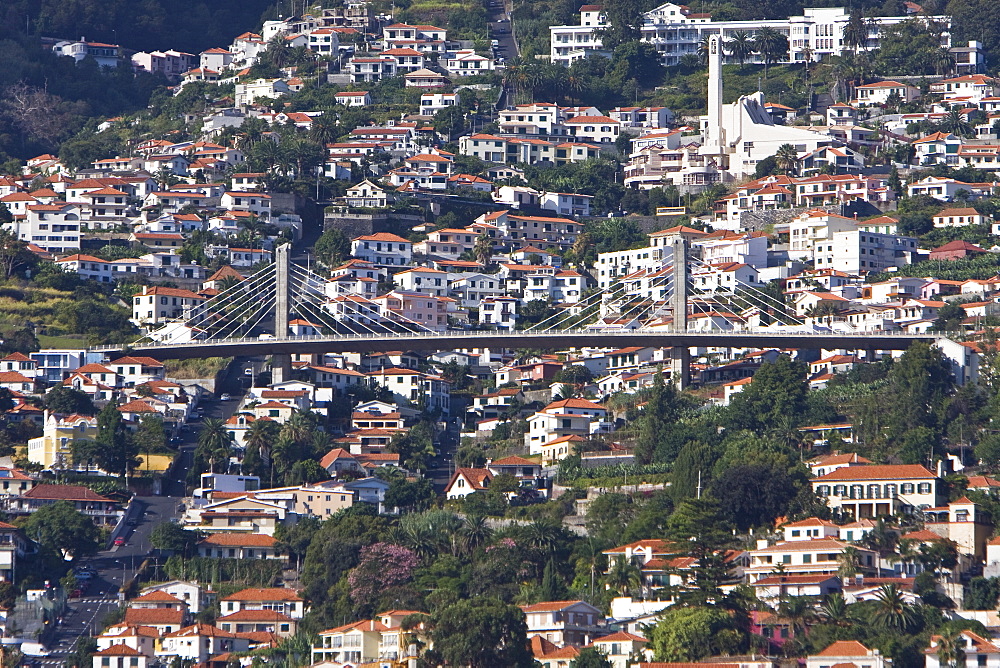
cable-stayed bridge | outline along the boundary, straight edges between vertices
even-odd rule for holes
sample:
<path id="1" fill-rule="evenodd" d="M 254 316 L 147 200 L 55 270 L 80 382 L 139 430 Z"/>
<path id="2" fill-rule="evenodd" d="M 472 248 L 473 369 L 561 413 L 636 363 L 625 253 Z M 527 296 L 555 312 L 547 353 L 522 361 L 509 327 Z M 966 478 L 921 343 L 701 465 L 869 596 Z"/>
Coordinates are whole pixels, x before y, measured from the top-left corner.
<path id="1" fill-rule="evenodd" d="M 622 276 L 606 289 L 572 295 L 576 302 L 561 301 L 550 309 L 552 314 L 524 330 L 449 328 L 442 301 L 407 291 L 376 302 L 353 293 L 338 294 L 336 283 L 290 261 L 290 246 L 276 248 L 275 262 L 190 309 L 182 321 L 168 323 L 126 347 L 130 352 L 161 358 L 271 355 L 276 381 L 288 377 L 291 354 L 318 354 L 328 352 L 381 352 L 393 350 L 438 350 L 496 348 L 558 349 L 573 347 L 641 346 L 671 347 L 677 378 L 686 376 L 690 348 L 725 347 L 839 349 L 872 351 L 905 349 L 915 340 L 937 341 L 942 334 L 835 331 L 806 325 L 784 302 L 749 283 L 728 278 L 734 284 L 721 286 L 718 269 L 691 256 L 682 238 L 665 248 L 656 262 Z M 405 300 L 421 301 L 422 296 L 431 309 L 409 308 Z M 92 351 L 121 352 L 125 346 L 102 346 Z M 545 280 L 559 281 L 558 275 Z"/>

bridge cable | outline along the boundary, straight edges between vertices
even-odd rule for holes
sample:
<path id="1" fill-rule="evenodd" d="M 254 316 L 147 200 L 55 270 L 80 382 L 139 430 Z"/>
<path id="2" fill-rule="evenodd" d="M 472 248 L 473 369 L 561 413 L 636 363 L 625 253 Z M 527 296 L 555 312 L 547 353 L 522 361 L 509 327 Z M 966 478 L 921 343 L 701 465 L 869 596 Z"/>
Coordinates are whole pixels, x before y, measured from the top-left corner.
<path id="1" fill-rule="evenodd" d="M 380 313 L 380 319 L 399 325 L 409 333 L 416 333 L 432 331 L 421 323 L 414 321 L 399 314 L 395 314 L 400 320 L 386 317 Z M 324 292 L 320 292 L 316 286 L 305 284 L 303 286 L 308 290 L 312 290 L 314 294 L 319 295 L 325 301 L 329 301 L 329 296 Z M 304 275 L 308 278 L 308 273 L 300 268 L 296 268 L 299 272 L 299 278 Z M 418 329 L 415 330 L 407 326 L 408 322 Z M 414 293 L 418 295 L 421 293 Z"/>

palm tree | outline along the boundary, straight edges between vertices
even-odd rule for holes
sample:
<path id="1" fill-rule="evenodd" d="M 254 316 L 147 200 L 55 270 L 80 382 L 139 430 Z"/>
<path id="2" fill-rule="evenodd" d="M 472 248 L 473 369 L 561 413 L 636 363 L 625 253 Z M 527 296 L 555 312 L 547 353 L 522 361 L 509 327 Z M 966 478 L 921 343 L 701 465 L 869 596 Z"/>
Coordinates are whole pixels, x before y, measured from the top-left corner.
<path id="1" fill-rule="evenodd" d="M 951 668 L 963 668 L 966 664 L 964 647 L 965 641 L 961 631 L 955 631 L 938 637 L 936 649 L 936 653 L 940 666 Z"/>
<path id="2" fill-rule="evenodd" d="M 229 275 L 224 277 L 217 283 L 219 292 L 224 292 L 228 290 L 241 282 L 236 276 Z"/>
<path id="3" fill-rule="evenodd" d="M 808 625 L 816 621 L 816 615 L 814 607 L 815 602 L 811 597 L 803 596 L 790 596 L 779 602 L 778 609 L 778 615 L 790 623 L 794 635 L 797 639 L 803 637 Z"/>
<path id="4" fill-rule="evenodd" d="M 281 428 L 281 435 L 285 436 L 297 444 L 302 444 L 308 442 L 312 436 L 313 425 L 305 412 L 295 410 L 292 414 Z"/>
<path id="5" fill-rule="evenodd" d="M 331 113 L 326 113 L 314 119 L 310 129 L 310 135 L 313 140 L 324 146 L 334 141 L 340 135 L 340 127 L 335 116 Z"/>
<path id="6" fill-rule="evenodd" d="M 771 27 L 765 27 L 757 31 L 754 40 L 754 45 L 756 50 L 761 56 L 765 65 L 764 76 L 766 80 L 769 64 L 775 62 L 780 58 L 787 54 L 789 46 L 787 37 Z"/>
<path id="7" fill-rule="evenodd" d="M 836 626 L 849 626 L 853 621 L 853 615 L 841 592 L 836 592 L 829 594 L 820 607 L 819 613 L 821 618 L 825 623 L 832 624 Z"/>
<path id="8" fill-rule="evenodd" d="M 698 42 L 697 49 L 697 55 L 700 61 L 703 66 L 708 64 L 708 59 L 710 52 L 710 36 L 705 36 Z"/>
<path id="9" fill-rule="evenodd" d="M 947 113 L 941 120 L 938 125 L 940 131 L 962 136 L 972 135 L 973 131 L 971 124 L 964 118 L 958 109 L 950 109 Z"/>
<path id="10" fill-rule="evenodd" d="M 617 558 L 609 571 L 605 579 L 606 584 L 614 591 L 622 596 L 627 596 L 633 591 L 639 589 L 642 585 L 642 574 L 640 569 L 633 561 L 623 558 Z"/>
<path id="11" fill-rule="evenodd" d="M 547 519 L 541 519 L 533 522 L 525 528 L 525 533 L 526 541 L 530 547 L 546 555 L 553 551 L 558 541 L 558 535 L 560 528 L 555 522 Z"/>
<path id="12" fill-rule="evenodd" d="M 803 58 L 803 62 L 806 79 L 809 79 L 810 75 L 810 68 L 814 52 L 811 48 L 807 46 L 801 52 Z"/>
<path id="13" fill-rule="evenodd" d="M 876 607 L 871 616 L 872 621 L 875 626 L 885 631 L 902 633 L 906 633 L 917 621 L 918 615 L 914 608 L 906 602 L 902 592 L 894 583 L 881 586 L 876 594 Z"/>
<path id="14" fill-rule="evenodd" d="M 862 48 L 867 47 L 869 35 L 869 25 L 864 16 L 858 11 L 852 11 L 843 31 L 843 40 L 845 45 L 851 47 L 853 55 L 857 55 L 858 50 Z"/>
<path id="15" fill-rule="evenodd" d="M 702 65 L 702 62 L 697 55 L 689 53 L 682 55 L 679 61 L 679 65 L 682 69 L 692 71 L 699 69 Z"/>
<path id="16" fill-rule="evenodd" d="M 782 144 L 778 149 L 774 156 L 777 167 L 782 170 L 785 174 L 795 171 L 798 164 L 798 154 L 794 146 L 790 144 Z"/>
<path id="17" fill-rule="evenodd" d="M 266 420 L 258 419 L 251 423 L 244 438 L 244 443 L 248 450 L 250 447 L 257 448 L 266 462 L 270 457 L 270 449 L 278 434 L 278 424 L 271 420 Z"/>
<path id="18" fill-rule="evenodd" d="M 742 30 L 738 30 L 733 33 L 731 39 L 725 43 L 725 47 L 732 56 L 736 58 L 742 68 L 746 61 L 754 53 L 754 40 L 749 32 Z"/>
<path id="19" fill-rule="evenodd" d="M 572 69 L 566 79 L 565 84 L 568 96 L 572 101 L 579 101 L 579 94 L 586 89 L 586 82 L 583 77 L 573 74 Z"/>
<path id="20" fill-rule="evenodd" d="M 479 263 L 484 265 L 488 265 L 493 255 L 493 241 L 485 232 L 477 238 L 473 249 L 473 253 Z"/>
<path id="21" fill-rule="evenodd" d="M 208 418 L 204 420 L 198 443 L 199 448 L 210 464 L 210 471 L 214 473 L 215 464 L 224 461 L 228 461 L 231 436 L 223 420 L 216 418 Z"/>
<path id="22" fill-rule="evenodd" d="M 852 577 L 858 572 L 860 564 L 860 554 L 857 548 L 848 545 L 838 557 L 839 566 L 837 575 L 843 579 Z"/>
<path id="23" fill-rule="evenodd" d="M 464 518 L 463 525 L 459 531 L 462 538 L 466 551 L 470 553 L 479 547 L 489 542 L 493 535 L 493 531 L 487 523 L 486 517 L 481 515 L 471 515 Z"/>

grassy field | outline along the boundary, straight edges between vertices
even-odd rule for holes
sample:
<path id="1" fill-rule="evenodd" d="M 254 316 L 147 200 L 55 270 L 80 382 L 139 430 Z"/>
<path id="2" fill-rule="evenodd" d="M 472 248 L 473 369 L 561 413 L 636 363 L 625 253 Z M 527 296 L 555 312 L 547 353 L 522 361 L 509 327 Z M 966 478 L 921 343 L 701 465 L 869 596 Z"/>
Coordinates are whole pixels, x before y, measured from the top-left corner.
<path id="1" fill-rule="evenodd" d="M 166 377 L 178 379 L 201 379 L 214 378 L 217 373 L 225 368 L 233 359 L 228 357 L 214 357 L 202 359 L 176 360 L 164 360 Z"/>
<path id="2" fill-rule="evenodd" d="M 39 334 L 37 338 L 41 347 L 44 348 L 67 349 L 82 349 L 86 347 L 86 343 L 82 338 L 71 336 L 52 336 Z"/>

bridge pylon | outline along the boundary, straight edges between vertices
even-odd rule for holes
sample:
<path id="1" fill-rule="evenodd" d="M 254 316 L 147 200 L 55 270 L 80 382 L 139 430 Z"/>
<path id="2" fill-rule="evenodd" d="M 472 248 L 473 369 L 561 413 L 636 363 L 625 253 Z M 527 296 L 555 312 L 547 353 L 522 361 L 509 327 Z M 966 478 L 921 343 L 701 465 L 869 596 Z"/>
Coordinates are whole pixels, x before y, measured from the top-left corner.
<path id="1" fill-rule="evenodd" d="M 278 338 L 286 338 L 289 334 L 289 317 L 290 312 L 289 279 L 291 244 L 285 243 L 275 249 L 275 297 L 274 326 L 274 336 Z M 271 358 L 272 383 L 284 382 L 291 379 L 291 354 L 273 354 Z"/>
<path id="2" fill-rule="evenodd" d="M 671 306 L 673 314 L 673 329 L 680 332 L 687 332 L 688 314 L 688 245 L 686 239 L 679 236 L 672 241 L 672 281 Z M 682 390 L 689 384 L 690 374 L 690 351 L 688 347 L 672 346 L 671 351 L 671 379 L 677 389 Z"/>

